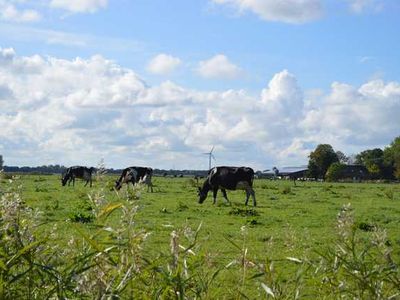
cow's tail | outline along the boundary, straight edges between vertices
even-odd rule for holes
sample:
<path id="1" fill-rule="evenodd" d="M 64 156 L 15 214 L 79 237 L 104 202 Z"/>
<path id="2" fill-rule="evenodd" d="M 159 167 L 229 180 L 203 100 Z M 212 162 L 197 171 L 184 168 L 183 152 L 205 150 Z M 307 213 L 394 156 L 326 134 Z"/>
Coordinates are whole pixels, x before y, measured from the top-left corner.
<path id="1" fill-rule="evenodd" d="M 250 186 L 253 187 L 254 177 L 255 174 L 253 169 L 251 168 L 249 168 L 250 174 Z"/>

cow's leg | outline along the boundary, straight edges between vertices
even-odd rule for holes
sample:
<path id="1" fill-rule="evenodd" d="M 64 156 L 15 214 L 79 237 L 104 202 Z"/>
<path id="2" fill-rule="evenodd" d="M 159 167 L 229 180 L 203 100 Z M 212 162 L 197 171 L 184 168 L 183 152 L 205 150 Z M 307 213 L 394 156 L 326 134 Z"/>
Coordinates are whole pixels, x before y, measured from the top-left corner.
<path id="1" fill-rule="evenodd" d="M 225 189 L 221 189 L 223 196 L 226 201 L 226 202 L 230 204 L 230 202 L 227 196 L 226 190 Z"/>
<path id="2" fill-rule="evenodd" d="M 246 192 L 246 199 L 245 203 L 246 207 L 248 205 L 248 201 L 250 196 L 251 195 L 253 199 L 253 205 L 256 206 L 256 202 L 255 193 L 251 185 L 247 184 L 246 184 L 244 188 Z"/>
<path id="3" fill-rule="evenodd" d="M 253 199 L 253 205 L 255 208 L 256 204 L 256 201 L 254 189 L 251 187 L 250 188 L 250 193 Z"/>
<path id="4" fill-rule="evenodd" d="M 86 180 L 84 187 L 86 187 L 89 182 L 89 180 Z"/>
<path id="5" fill-rule="evenodd" d="M 217 187 L 213 189 L 213 204 L 216 204 L 216 200 L 218 189 L 218 187 Z"/>
<path id="6" fill-rule="evenodd" d="M 246 198 L 245 205 L 247 206 L 248 205 L 248 201 L 250 196 L 250 192 L 248 188 L 246 188 L 245 192 L 246 190 Z"/>
<path id="7" fill-rule="evenodd" d="M 90 187 L 92 187 L 92 179 L 90 177 L 89 182 L 90 180 Z"/>
<path id="8" fill-rule="evenodd" d="M 245 204 L 247 207 L 249 198 L 250 197 L 252 188 L 251 187 L 249 183 L 245 181 L 243 181 L 238 183 L 236 188 L 241 189 L 243 189 L 246 193 L 246 197 Z"/>

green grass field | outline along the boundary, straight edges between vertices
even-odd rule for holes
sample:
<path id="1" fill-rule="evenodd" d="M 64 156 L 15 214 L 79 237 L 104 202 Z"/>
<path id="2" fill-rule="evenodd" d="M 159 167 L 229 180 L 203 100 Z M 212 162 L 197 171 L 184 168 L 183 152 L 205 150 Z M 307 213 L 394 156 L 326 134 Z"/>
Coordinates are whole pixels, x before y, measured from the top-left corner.
<path id="1" fill-rule="evenodd" d="M 65 286 L 50 289 L 44 294 L 35 289 L 35 279 L 30 292 L 26 289 L 26 280 L 16 276 L 22 272 L 17 263 L 2 275 L 2 294 L 5 298 L 30 293 L 32 298 L 55 297 L 98 299 L 119 295 L 124 299 L 150 298 L 181 299 L 203 298 L 208 299 L 253 299 L 269 297 L 278 299 L 353 298 L 370 299 L 399 297 L 400 229 L 400 186 L 394 184 L 301 182 L 294 186 L 292 182 L 256 179 L 254 183 L 258 207 L 244 206 L 245 193 L 241 191 L 227 191 L 232 205 L 225 203 L 220 192 L 216 204 L 212 205 L 212 193 L 202 205 L 197 203 L 196 183 L 193 179 L 154 177 L 155 193 L 148 193 L 145 188 L 123 188 L 118 194 L 110 188 L 117 176 L 106 175 L 100 182 L 95 182 L 92 188 L 84 187 L 82 181 L 77 180 L 75 187 L 62 187 L 59 176 L 23 175 L 12 184 L 14 193 L 18 193 L 26 207 L 40 211 L 32 228 L 36 240 L 47 237 L 42 243 L 24 251 L 18 258 L 23 261 L 27 252 L 40 261 L 57 250 L 62 252 L 72 246 L 76 252 L 59 256 L 51 266 L 51 271 L 70 280 Z M 88 283 L 91 269 L 115 274 L 109 291 L 97 283 L 86 289 L 74 290 L 73 286 L 77 281 L 62 266 L 75 263 L 84 266 L 73 274 L 85 277 Z M 121 259 L 123 250 L 118 247 L 130 250 L 126 259 L 135 258 L 130 264 L 136 266 L 138 272 L 119 270 L 120 266 L 128 267 L 129 263 Z M 1 269 L 14 250 L 3 241 Z M 0 181 L 3 198 L 10 194 L 8 179 Z M 341 208 L 349 203 L 352 209 L 338 219 Z M 47 273 L 39 270 L 33 276 L 41 277 L 38 281 L 47 280 Z M 124 288 L 119 290 L 115 277 L 123 280 Z M 111 261 L 98 262 L 101 253 Z M 33 272 L 37 264 L 25 273 Z M 125 224 L 129 231 L 122 232 Z M 107 273 L 103 277 L 111 280 Z"/>

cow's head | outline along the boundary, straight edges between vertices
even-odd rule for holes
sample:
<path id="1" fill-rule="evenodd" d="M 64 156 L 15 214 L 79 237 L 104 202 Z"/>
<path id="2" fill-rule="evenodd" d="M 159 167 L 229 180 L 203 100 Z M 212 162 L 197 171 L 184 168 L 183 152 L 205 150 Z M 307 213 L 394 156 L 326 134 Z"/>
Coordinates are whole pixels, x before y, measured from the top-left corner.
<path id="1" fill-rule="evenodd" d="M 122 186 L 122 182 L 120 181 L 116 181 L 115 184 L 115 188 L 116 190 L 120 190 Z"/>
<path id="2" fill-rule="evenodd" d="M 207 195 L 208 193 L 203 189 L 199 187 L 198 190 L 199 201 L 198 201 L 201 205 L 204 202 L 207 197 Z"/>
<path id="3" fill-rule="evenodd" d="M 61 180 L 62 186 L 65 186 L 68 180 L 68 176 L 66 175 L 62 177 Z"/>

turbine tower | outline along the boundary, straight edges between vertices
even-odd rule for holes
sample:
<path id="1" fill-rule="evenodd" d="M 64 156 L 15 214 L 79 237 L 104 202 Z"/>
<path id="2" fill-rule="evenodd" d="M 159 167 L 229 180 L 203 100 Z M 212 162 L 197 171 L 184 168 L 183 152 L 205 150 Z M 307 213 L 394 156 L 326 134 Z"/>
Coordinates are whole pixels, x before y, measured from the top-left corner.
<path id="1" fill-rule="evenodd" d="M 210 152 L 203 153 L 204 155 L 208 155 L 209 157 L 209 169 L 211 169 L 211 159 L 212 159 L 216 160 L 213 154 L 214 146 L 213 146 Z"/>

